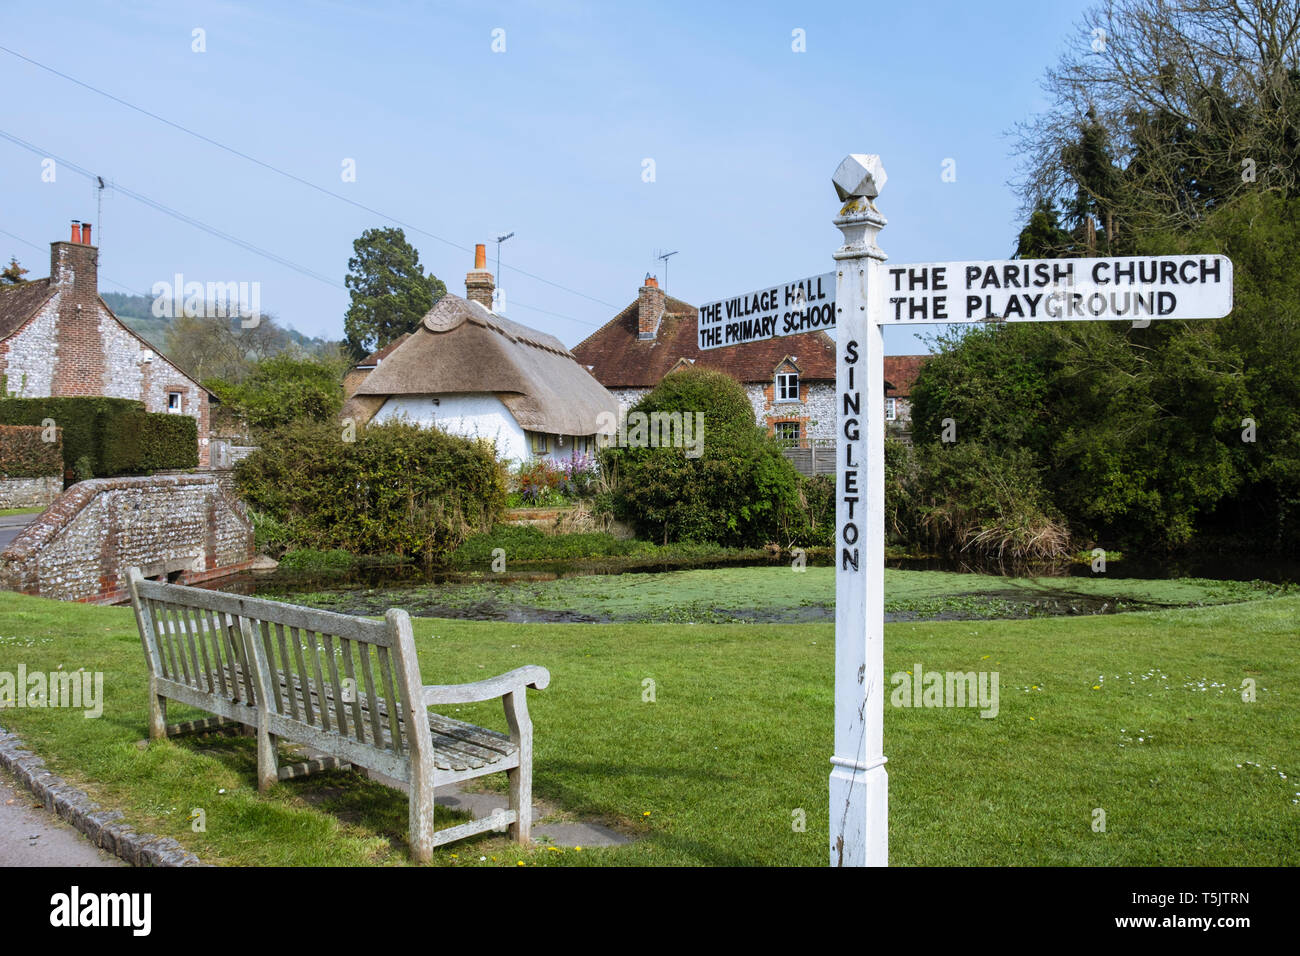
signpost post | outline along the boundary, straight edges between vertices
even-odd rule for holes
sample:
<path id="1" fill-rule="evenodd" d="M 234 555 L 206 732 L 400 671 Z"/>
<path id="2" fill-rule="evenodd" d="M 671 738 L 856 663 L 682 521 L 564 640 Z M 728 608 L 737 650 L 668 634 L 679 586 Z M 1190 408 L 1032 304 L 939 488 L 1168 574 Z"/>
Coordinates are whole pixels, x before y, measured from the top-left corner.
<path id="1" fill-rule="evenodd" d="M 817 330 L 837 329 L 836 604 L 834 751 L 830 779 L 830 862 L 832 866 L 888 865 L 888 780 L 883 752 L 885 681 L 883 662 L 884 594 L 884 434 L 883 328 L 890 325 L 1038 321 L 1130 321 L 1141 327 L 1154 319 L 1217 318 L 1232 311 L 1233 263 L 1219 255 L 1128 257 L 1046 260 L 997 260 L 889 266 L 875 239 L 887 222 L 873 204 L 887 178 L 878 155 L 850 154 L 832 177 L 842 206 L 834 223 L 845 241 L 833 255 L 837 270 L 704 305 L 699 310 L 698 347 L 711 349 Z"/>

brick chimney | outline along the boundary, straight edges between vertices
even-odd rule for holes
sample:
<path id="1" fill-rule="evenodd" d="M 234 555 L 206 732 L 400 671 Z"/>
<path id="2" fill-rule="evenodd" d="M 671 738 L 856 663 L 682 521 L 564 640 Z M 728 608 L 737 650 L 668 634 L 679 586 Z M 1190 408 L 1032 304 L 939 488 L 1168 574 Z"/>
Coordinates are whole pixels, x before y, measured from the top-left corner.
<path id="1" fill-rule="evenodd" d="M 647 274 L 644 284 L 639 290 L 638 297 L 638 340 L 654 340 L 665 309 L 665 293 L 658 285 L 657 278 Z"/>
<path id="2" fill-rule="evenodd" d="M 91 224 L 72 221 L 69 240 L 51 243 L 51 265 L 50 274 L 52 283 L 58 286 L 74 286 L 79 293 L 86 293 L 92 302 L 97 295 L 97 269 L 98 251 L 91 243 Z"/>
<path id="3" fill-rule="evenodd" d="M 466 297 L 481 304 L 490 311 L 493 307 L 494 279 L 492 273 L 486 269 L 486 256 L 484 244 L 475 244 L 475 269 L 466 274 Z"/>
<path id="4" fill-rule="evenodd" d="M 103 395 L 105 372 L 104 346 L 99 329 L 101 314 L 97 286 L 98 249 L 91 244 L 91 224 L 73 221 L 68 241 L 57 241 L 51 244 L 51 285 L 59 292 L 58 321 L 54 346 L 55 363 L 51 394 L 56 396 Z"/>

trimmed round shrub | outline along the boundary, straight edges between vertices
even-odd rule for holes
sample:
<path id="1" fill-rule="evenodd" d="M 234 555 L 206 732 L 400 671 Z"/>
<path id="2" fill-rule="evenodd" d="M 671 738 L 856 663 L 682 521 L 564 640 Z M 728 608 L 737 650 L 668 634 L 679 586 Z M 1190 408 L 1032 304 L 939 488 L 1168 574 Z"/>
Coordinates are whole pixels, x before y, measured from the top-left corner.
<path id="1" fill-rule="evenodd" d="M 632 523 L 640 536 L 662 544 L 674 541 L 709 542 L 736 547 L 752 547 L 774 542 L 788 545 L 800 527 L 798 474 L 783 454 L 777 441 L 756 425 L 753 410 L 740 383 L 720 372 L 694 367 L 670 374 L 630 410 L 625 424 L 628 447 L 613 445 L 602 450 L 601 463 L 613 488 L 612 505 L 617 516 Z M 685 442 L 683 425 L 689 420 L 692 442 Z"/>

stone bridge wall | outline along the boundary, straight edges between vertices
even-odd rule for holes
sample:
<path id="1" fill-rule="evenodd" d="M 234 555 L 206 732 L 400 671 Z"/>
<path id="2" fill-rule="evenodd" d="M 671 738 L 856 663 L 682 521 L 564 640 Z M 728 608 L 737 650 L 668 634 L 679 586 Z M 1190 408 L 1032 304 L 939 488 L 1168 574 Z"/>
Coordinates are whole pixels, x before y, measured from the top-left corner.
<path id="1" fill-rule="evenodd" d="M 77 483 L 66 491 L 0 554 L 0 588 L 62 600 L 113 604 L 128 597 L 126 571 L 132 565 L 139 566 L 146 577 L 166 576 L 179 583 L 193 583 L 249 568 L 255 555 L 253 528 L 244 508 L 211 474 L 194 474 L 94 479 Z"/>

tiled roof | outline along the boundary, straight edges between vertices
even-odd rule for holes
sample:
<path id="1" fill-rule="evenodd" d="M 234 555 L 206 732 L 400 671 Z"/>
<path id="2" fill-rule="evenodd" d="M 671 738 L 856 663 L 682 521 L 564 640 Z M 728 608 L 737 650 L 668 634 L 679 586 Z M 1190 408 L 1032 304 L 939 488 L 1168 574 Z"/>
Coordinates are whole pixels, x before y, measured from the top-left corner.
<path id="1" fill-rule="evenodd" d="M 905 356 L 885 356 L 884 361 L 884 376 L 887 394 L 894 397 L 906 398 L 910 396 L 912 387 L 921 367 L 930 357 L 929 355 L 909 355 Z"/>
<path id="2" fill-rule="evenodd" d="M 30 281 L 9 287 L 0 287 L 0 340 L 17 331 L 48 298 L 52 293 L 49 278 Z"/>
<path id="3" fill-rule="evenodd" d="M 407 332 L 399 336 L 382 348 L 371 353 L 357 363 L 354 368 L 361 369 L 374 368 L 385 358 L 410 337 L 411 333 Z"/>
<path id="4" fill-rule="evenodd" d="M 793 357 L 805 381 L 833 381 L 835 377 L 835 348 L 833 340 L 820 331 L 704 351 L 697 349 L 698 309 L 687 303 L 667 296 L 664 316 L 654 340 L 638 339 L 638 301 L 631 304 L 601 328 L 571 350 L 573 354 L 605 388 L 653 387 L 684 358 L 702 367 L 723 371 L 744 383 L 771 383 L 778 364 L 787 357 Z"/>

